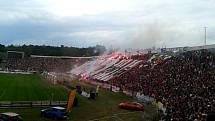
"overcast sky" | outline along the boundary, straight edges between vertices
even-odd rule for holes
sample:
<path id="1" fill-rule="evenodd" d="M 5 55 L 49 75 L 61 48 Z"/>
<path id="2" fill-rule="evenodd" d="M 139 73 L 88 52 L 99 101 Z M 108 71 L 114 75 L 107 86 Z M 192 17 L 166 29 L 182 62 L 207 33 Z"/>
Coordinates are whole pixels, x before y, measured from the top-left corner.
<path id="1" fill-rule="evenodd" d="M 110 46 L 124 48 L 148 48 L 153 46 L 158 47 L 166 46 L 168 47 L 202 45 L 204 38 L 204 26 L 207 26 L 207 43 L 211 44 L 215 43 L 215 0 L 0 0 L 0 44 L 24 44 L 55 45 L 59 46 L 60 45 L 84 47 L 91 46 L 98 44 L 104 45 L 110 48 Z"/>

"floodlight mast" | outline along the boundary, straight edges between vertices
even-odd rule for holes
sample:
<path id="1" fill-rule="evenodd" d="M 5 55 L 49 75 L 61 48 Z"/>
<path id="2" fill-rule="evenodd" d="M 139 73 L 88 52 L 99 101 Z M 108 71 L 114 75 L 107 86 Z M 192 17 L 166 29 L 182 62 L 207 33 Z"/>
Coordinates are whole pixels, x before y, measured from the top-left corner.
<path id="1" fill-rule="evenodd" d="M 205 25 L 204 30 L 204 35 L 205 33 L 204 40 L 204 49 L 206 49 L 207 39 L 207 27 Z"/>

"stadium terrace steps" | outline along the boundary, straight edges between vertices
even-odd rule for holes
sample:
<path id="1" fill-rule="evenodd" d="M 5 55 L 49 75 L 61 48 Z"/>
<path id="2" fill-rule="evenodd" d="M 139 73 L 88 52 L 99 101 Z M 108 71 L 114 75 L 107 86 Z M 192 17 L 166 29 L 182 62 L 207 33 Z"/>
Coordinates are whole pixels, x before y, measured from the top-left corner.
<path id="1" fill-rule="evenodd" d="M 82 65 L 72 70 L 71 69 L 71 74 L 83 76 L 81 77 L 87 77 L 94 80 L 104 81 L 106 82 L 112 79 L 113 77 L 118 76 L 129 70 L 133 68 L 142 62 L 143 62 L 142 60 L 126 59 L 121 59 L 121 60 L 117 58 L 115 59 L 111 58 L 105 59 L 101 58 L 103 59 L 98 59 L 91 61 L 89 61 Z"/>

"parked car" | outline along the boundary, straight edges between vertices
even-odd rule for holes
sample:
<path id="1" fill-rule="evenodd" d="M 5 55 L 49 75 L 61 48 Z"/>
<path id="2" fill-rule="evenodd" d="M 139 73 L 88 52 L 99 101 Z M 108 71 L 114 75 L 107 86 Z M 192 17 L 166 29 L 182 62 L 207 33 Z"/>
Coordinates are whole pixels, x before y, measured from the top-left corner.
<path id="1" fill-rule="evenodd" d="M 126 101 L 119 104 L 119 106 L 120 108 L 130 110 L 140 111 L 144 111 L 144 105 L 140 103 L 133 101 Z"/>
<path id="2" fill-rule="evenodd" d="M 41 116 L 44 117 L 50 118 L 53 119 L 67 119 L 68 117 L 68 113 L 67 113 L 65 108 L 61 107 L 52 107 L 45 109 L 41 110 Z"/>
<path id="3" fill-rule="evenodd" d="M 18 114 L 16 113 L 11 112 L 7 112 L 5 113 L 1 113 L 0 116 L 0 121 L 23 121 L 22 117 Z"/>

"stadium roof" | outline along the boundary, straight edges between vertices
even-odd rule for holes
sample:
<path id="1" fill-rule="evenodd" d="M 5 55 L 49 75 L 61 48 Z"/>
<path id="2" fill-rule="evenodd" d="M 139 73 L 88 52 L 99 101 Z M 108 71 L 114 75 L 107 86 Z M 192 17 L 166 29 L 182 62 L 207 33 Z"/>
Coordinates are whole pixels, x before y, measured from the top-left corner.
<path id="1" fill-rule="evenodd" d="M 70 59 L 91 59 L 96 57 L 98 56 L 84 57 L 77 57 L 63 56 L 45 56 L 35 55 L 31 55 L 32 58 L 63 58 L 67 59 L 65 58 Z"/>
<path id="2" fill-rule="evenodd" d="M 7 51 L 7 53 L 19 53 L 23 54 L 25 52 L 17 51 Z"/>

